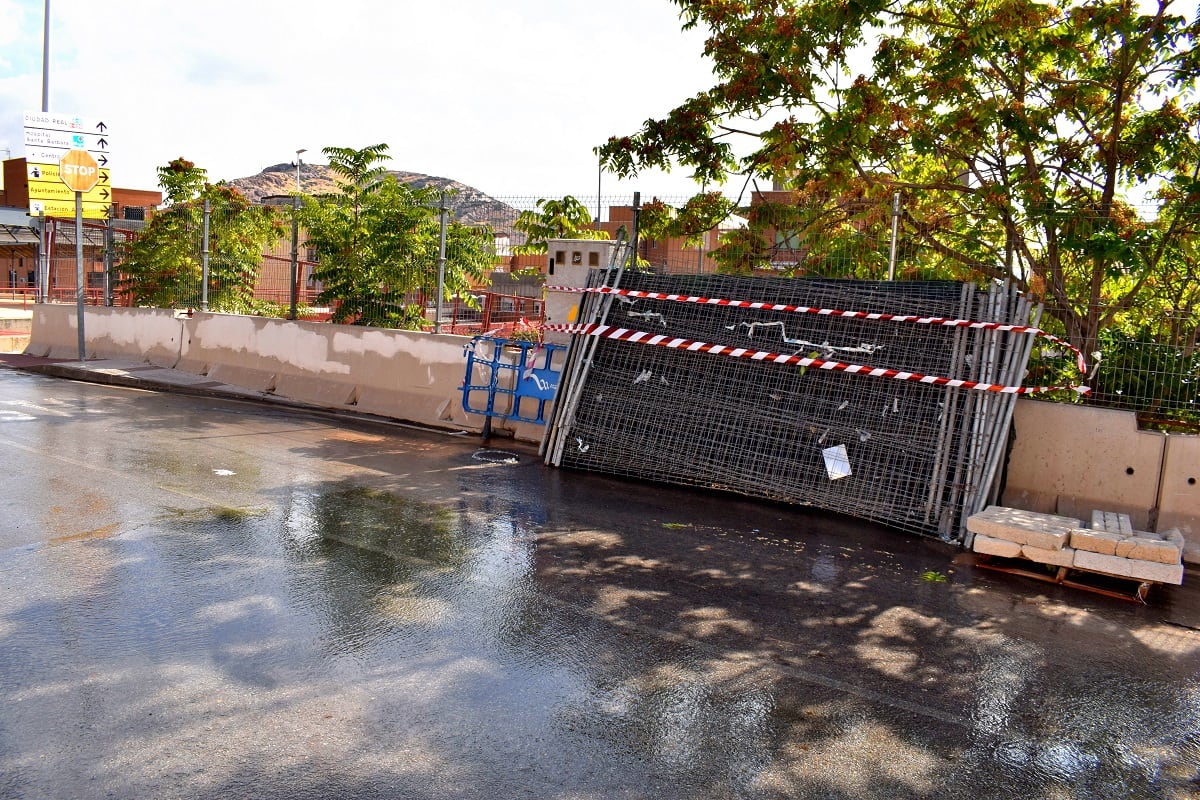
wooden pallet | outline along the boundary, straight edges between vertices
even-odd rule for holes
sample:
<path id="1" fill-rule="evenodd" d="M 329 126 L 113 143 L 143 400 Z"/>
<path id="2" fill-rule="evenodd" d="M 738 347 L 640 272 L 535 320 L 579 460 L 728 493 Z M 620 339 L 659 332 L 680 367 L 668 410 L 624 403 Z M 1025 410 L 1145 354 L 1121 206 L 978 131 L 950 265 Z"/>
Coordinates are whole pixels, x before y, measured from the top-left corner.
<path id="1" fill-rule="evenodd" d="M 1152 587 L 1159 583 L 1072 567 L 1058 566 L 1054 572 L 1040 571 L 1035 567 L 1054 567 L 1025 559 L 1005 558 L 975 553 L 975 567 L 1027 577 L 1041 581 L 1083 590 L 1119 599 L 1146 604 L 1146 599 Z M 1132 588 L 1124 590 L 1114 587 L 1127 586 Z"/>

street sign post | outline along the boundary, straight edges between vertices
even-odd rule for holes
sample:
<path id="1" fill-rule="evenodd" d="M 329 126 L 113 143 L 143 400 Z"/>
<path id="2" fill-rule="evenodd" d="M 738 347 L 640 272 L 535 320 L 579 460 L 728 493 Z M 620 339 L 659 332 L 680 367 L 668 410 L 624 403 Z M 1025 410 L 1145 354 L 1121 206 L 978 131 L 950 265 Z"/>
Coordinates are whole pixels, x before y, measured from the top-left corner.
<path id="1" fill-rule="evenodd" d="M 99 178 L 99 166 L 96 161 L 85 149 L 71 149 L 59 160 L 58 171 L 60 180 L 74 193 L 75 205 L 76 268 L 77 288 L 76 293 L 79 361 L 86 361 L 86 344 L 84 327 L 85 283 L 83 252 L 83 194 L 91 190 L 97 185 Z"/>

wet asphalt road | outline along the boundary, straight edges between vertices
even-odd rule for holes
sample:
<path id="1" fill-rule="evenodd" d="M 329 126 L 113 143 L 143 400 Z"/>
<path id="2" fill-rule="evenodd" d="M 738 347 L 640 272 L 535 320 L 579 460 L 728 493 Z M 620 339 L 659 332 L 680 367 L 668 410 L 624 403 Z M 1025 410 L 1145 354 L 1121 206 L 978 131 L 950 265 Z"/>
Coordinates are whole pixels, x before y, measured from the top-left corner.
<path id="1" fill-rule="evenodd" d="M 531 449 L 493 442 L 502 452 L 483 452 L 477 439 L 367 425 L 252 405 L 80 384 L 0 369 L 0 448 L 7 484 L 0 501 L 0 798 L 1117 798 L 1182 798 L 1200 795 L 1200 593 L 1193 586 L 1156 593 L 1149 608 L 973 568 L 956 549 L 835 516 L 544 469 Z"/>

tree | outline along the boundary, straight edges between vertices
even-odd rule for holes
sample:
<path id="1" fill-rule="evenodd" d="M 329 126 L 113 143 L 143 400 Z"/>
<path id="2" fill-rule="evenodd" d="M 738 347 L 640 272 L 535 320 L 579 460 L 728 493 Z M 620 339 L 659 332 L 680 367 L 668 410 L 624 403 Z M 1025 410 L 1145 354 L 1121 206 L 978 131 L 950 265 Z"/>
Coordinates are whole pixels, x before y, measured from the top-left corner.
<path id="1" fill-rule="evenodd" d="M 333 322 L 394 328 L 420 329 L 424 322 L 424 306 L 417 295 L 437 285 L 440 227 L 438 217 L 439 192 L 434 188 L 420 189 L 400 182 L 382 167 L 388 148 L 385 143 L 358 150 L 332 147 L 323 149 L 332 169 L 343 179 L 341 190 L 335 194 L 306 200 L 301 219 L 307 234 L 306 246 L 317 253 L 318 265 L 312 276 L 324 286 L 317 300 L 334 305 Z M 481 281 L 494 260 L 494 237 L 488 228 L 469 227 L 452 220 L 448 225 L 444 284 L 446 298 L 468 291 L 475 282 Z"/>
<path id="2" fill-rule="evenodd" d="M 236 313 L 261 313 L 275 310 L 254 299 L 254 288 L 264 249 L 283 233 L 281 221 L 273 208 L 252 206 L 238 190 L 222 183 L 208 184 L 205 170 L 181 157 L 158 169 L 159 180 L 168 206 L 155 214 L 142 234 L 129 246 L 121 270 L 125 277 L 117 285 L 131 294 L 135 304 L 163 307 L 199 307 L 202 301 L 203 211 L 205 200 L 210 204 L 208 305 L 211 310 Z"/>
<path id="3" fill-rule="evenodd" d="M 732 173 L 781 181 L 804 196 L 838 197 L 856 184 L 905 194 L 904 233 L 924 250 L 926 258 L 976 278 L 1011 279 L 1045 298 L 1071 341 L 1088 353 L 1095 349 L 1101 328 L 1134 305 L 1148 285 L 1162 277 L 1181 236 L 1195 234 L 1195 215 L 1184 212 L 1149 229 L 1133 211 L 1138 194 L 1160 180 L 1174 186 L 1194 187 L 1200 107 L 1193 101 L 1200 61 L 1194 47 L 1200 23 L 1172 13 L 1177 0 L 1161 0 L 1146 9 L 1134 0 L 1068 0 L 1060 5 L 1030 0 L 892 0 L 678 0 L 685 27 L 709 30 L 705 52 L 714 62 L 718 83 L 630 136 L 612 138 L 598 150 L 606 168 L 624 177 L 647 167 L 688 166 L 699 181 L 715 182 Z M 748 141 L 748 151 L 739 154 L 734 139 Z"/>
<path id="4" fill-rule="evenodd" d="M 579 239 L 596 240 L 609 238 L 608 232 L 589 227 L 594 223 L 586 207 L 573 196 L 565 196 L 561 200 L 539 199 L 536 204 L 537 211 L 527 210 L 520 213 L 514 225 L 514 229 L 526 235 L 526 242 L 512 249 L 519 254 L 541 254 L 547 252 L 547 241 L 551 239 Z"/>

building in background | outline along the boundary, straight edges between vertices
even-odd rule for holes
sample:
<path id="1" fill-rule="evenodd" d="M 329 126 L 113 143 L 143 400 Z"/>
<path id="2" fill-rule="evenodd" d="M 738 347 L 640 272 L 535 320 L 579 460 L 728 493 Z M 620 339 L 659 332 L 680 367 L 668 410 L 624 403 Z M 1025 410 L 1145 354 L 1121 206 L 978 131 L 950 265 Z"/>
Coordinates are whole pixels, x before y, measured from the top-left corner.
<path id="1" fill-rule="evenodd" d="M 39 220 L 30 215 L 28 168 L 24 158 L 10 158 L 2 163 L 3 187 L 0 191 L 0 288 L 30 294 L 36 291 L 38 280 L 39 243 L 42 239 Z M 48 265 L 49 279 L 48 298 L 55 299 L 61 295 L 74 297 L 76 269 L 74 217 L 70 219 L 47 218 Z M 112 192 L 112 228 L 115 237 L 124 241 L 134 237 L 163 201 L 160 191 L 113 187 Z M 100 292 L 103 288 L 106 222 L 98 220 L 85 220 L 83 237 L 86 280 L 88 292 Z"/>

